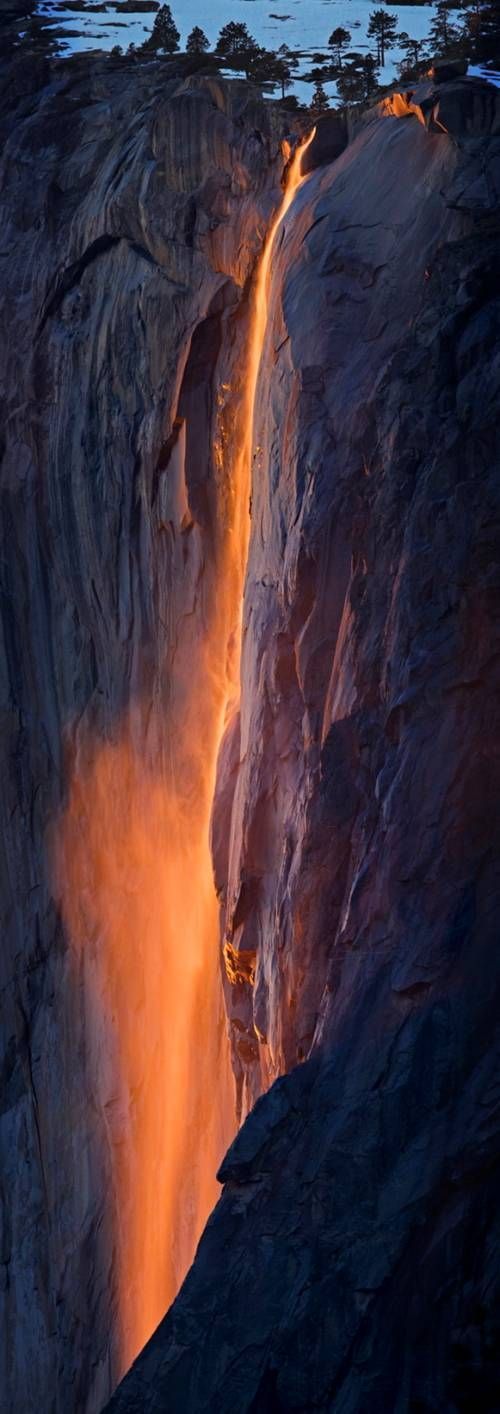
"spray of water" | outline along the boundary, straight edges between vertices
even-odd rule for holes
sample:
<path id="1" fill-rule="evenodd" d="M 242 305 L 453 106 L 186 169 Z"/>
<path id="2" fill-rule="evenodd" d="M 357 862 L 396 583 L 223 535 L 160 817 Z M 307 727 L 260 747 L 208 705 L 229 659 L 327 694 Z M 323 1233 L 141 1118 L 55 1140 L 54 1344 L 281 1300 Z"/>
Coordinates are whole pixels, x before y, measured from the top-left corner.
<path id="1" fill-rule="evenodd" d="M 66 805 L 53 833 L 54 882 L 69 940 L 73 992 L 76 987 L 83 1018 L 87 1091 L 104 1124 L 108 1148 L 106 1163 L 110 1186 L 105 1196 L 118 1268 L 121 1373 L 129 1366 L 172 1300 L 191 1260 L 204 1222 L 218 1195 L 215 1172 L 235 1128 L 234 1096 L 224 1021 L 219 970 L 218 912 L 209 847 L 209 825 L 218 752 L 227 720 L 238 701 L 243 588 L 249 536 L 249 506 L 256 388 L 266 329 L 270 267 L 277 235 L 302 180 L 301 162 L 313 133 L 288 161 L 283 198 L 266 238 L 251 301 L 243 396 L 231 461 L 234 511 L 218 582 L 219 616 L 207 635 L 184 710 L 176 773 L 153 764 L 126 721 L 110 744 L 79 730 L 79 747 L 69 773 Z M 220 623 L 225 623 L 226 643 L 220 643 Z"/>

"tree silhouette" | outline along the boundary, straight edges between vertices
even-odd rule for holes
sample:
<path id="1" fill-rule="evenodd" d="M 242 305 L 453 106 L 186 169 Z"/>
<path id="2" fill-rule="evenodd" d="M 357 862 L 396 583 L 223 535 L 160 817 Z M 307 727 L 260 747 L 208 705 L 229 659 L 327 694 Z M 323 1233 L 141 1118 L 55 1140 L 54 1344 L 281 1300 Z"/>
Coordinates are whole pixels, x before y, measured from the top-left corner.
<path id="1" fill-rule="evenodd" d="M 377 63 L 383 66 L 385 62 L 385 52 L 397 43 L 397 16 L 390 13 L 384 9 L 377 9 L 370 14 L 367 34 L 369 38 L 375 38 L 377 45 Z"/>
<path id="2" fill-rule="evenodd" d="M 369 53 L 363 56 L 362 63 L 362 70 L 364 86 L 364 97 L 367 101 L 376 93 L 378 86 L 377 68 L 375 59 L 373 55 Z"/>
<path id="3" fill-rule="evenodd" d="M 278 82 L 281 88 L 281 95 L 283 101 L 287 90 L 291 87 L 292 79 L 292 74 L 290 64 L 286 59 L 276 56 L 273 67 Z"/>
<path id="4" fill-rule="evenodd" d="M 346 29 L 340 26 L 333 30 L 328 41 L 329 46 L 334 50 L 334 55 L 339 67 L 342 67 L 342 50 L 348 46 L 351 41 L 351 33 Z"/>
<path id="5" fill-rule="evenodd" d="M 16 51 L 33 54 L 48 61 L 59 52 L 61 32 L 51 24 L 50 19 L 39 11 L 37 0 L 9 0 L 3 0 L 0 24 L 0 57 L 9 57 Z"/>
<path id="6" fill-rule="evenodd" d="M 152 33 L 141 48 L 146 51 L 155 53 L 159 51 L 169 54 L 175 53 L 179 48 L 180 35 L 172 16 L 171 9 L 168 4 L 163 4 L 157 12 L 155 18 Z"/>
<path id="7" fill-rule="evenodd" d="M 280 62 L 284 62 L 289 68 L 291 80 L 293 80 L 293 71 L 298 67 L 299 57 L 297 53 L 289 48 L 289 47 L 286 43 L 282 43 L 277 50 L 277 57 Z"/>
<path id="8" fill-rule="evenodd" d="M 291 66 L 288 60 L 275 52 L 256 46 L 256 52 L 252 53 L 248 63 L 248 75 L 258 83 L 266 83 L 275 86 L 279 84 L 281 88 L 281 96 L 284 101 L 286 91 L 291 85 Z"/>
<path id="9" fill-rule="evenodd" d="M 256 42 L 250 34 L 245 23 L 230 22 L 221 28 L 215 51 L 230 66 L 243 69 L 248 79 L 251 75 L 252 64 L 258 62 L 259 56 L 262 52 Z"/>
<path id="10" fill-rule="evenodd" d="M 189 35 L 186 44 L 186 52 L 195 55 L 201 55 L 208 51 L 211 46 L 207 37 L 199 26 L 195 26 Z"/>
<path id="11" fill-rule="evenodd" d="M 465 24 L 463 32 L 464 46 L 470 57 L 480 62 L 493 62 L 498 69 L 500 62 L 500 8 L 497 0 L 464 0 L 466 8 Z"/>
<path id="12" fill-rule="evenodd" d="M 378 87 L 376 62 L 374 56 L 370 54 L 351 53 L 347 57 L 337 82 L 338 93 L 345 104 L 367 102 L 376 94 Z"/>
<path id="13" fill-rule="evenodd" d="M 463 31 L 451 20 L 450 15 L 451 6 L 447 0 L 438 0 L 435 9 L 435 13 L 429 31 L 428 41 L 431 51 L 436 55 L 442 54 L 444 56 L 458 52 L 463 38 Z"/>
<path id="14" fill-rule="evenodd" d="M 418 69 L 419 64 L 423 63 L 423 59 L 424 51 L 427 46 L 428 40 L 413 39 L 408 33 L 403 31 L 399 34 L 398 39 L 399 46 L 403 53 L 403 58 L 398 67 L 400 74 L 409 73 L 415 73 Z"/>
<path id="15" fill-rule="evenodd" d="M 319 116 L 329 110 L 329 101 L 321 81 L 318 81 L 315 86 L 310 107 L 312 112 L 315 116 Z"/>

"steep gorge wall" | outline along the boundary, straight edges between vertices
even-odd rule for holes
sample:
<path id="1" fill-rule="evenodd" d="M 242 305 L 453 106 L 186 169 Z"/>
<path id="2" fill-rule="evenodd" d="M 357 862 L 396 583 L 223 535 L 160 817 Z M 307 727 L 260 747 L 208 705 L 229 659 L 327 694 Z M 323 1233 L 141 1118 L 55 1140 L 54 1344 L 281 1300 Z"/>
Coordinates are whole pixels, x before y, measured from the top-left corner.
<path id="1" fill-rule="evenodd" d="M 223 1196 L 169 1317 L 113 1401 L 113 1410 L 470 1409 L 498 1407 L 494 1213 L 498 1161 L 495 938 L 498 911 L 498 149 L 495 91 L 477 82 L 424 91 L 372 115 L 338 161 L 311 175 L 278 246 L 258 400 L 240 723 L 235 719 L 221 751 L 212 830 L 222 926 L 233 981 L 226 984 L 233 1060 L 244 1110 L 283 1071 L 291 1071 L 257 1105 L 222 1166 Z M 231 449 L 244 374 L 247 280 L 277 200 L 286 120 L 244 87 L 164 78 L 164 69 L 79 62 L 55 69 L 44 92 L 7 90 L 2 169 L 5 346 L 2 354 L 2 1388 L 9 1407 L 92 1411 L 100 1408 L 123 1365 L 123 1342 L 151 1284 L 150 1256 L 137 1232 L 137 1191 L 153 1218 L 152 1234 L 193 1224 L 198 1175 L 189 1138 L 200 1125 L 201 1093 L 187 1055 L 180 1099 L 189 1139 L 177 1156 L 185 1207 L 171 1210 L 158 1154 L 164 1150 L 158 1098 L 163 1049 L 177 1056 L 184 968 L 147 973 L 149 945 L 166 939 L 172 888 L 186 912 L 174 924 L 175 959 L 190 957 L 187 942 L 198 923 L 191 870 L 164 869 L 172 837 L 171 788 L 189 820 L 209 808 L 213 781 L 202 770 L 206 743 L 212 748 L 230 618 L 219 596 L 226 532 L 232 516 Z M 224 1024 L 217 1016 L 201 1086 L 224 1063 Z M 201 1127 L 222 1147 L 218 1094 Z M 149 1166 L 130 1166 L 135 1141 L 147 1132 Z M 113 937 L 111 978 L 100 971 L 103 937 Z M 53 826 L 70 821 L 58 854 Z M 121 899 L 119 917 L 108 918 L 109 897 Z"/>
<path id="2" fill-rule="evenodd" d="M 492 268 L 498 187 L 496 91 L 467 82 L 460 88 L 425 89 L 409 103 L 399 95 L 369 116 L 354 143 L 300 192 L 275 262 L 274 290 L 257 399 L 251 542 L 245 601 L 240 767 L 234 775 L 230 858 L 219 884 L 226 903 L 226 932 L 234 958 L 242 957 L 234 1003 L 239 1019 L 240 1054 L 251 1101 L 262 1086 L 309 1054 L 332 961 L 332 941 L 353 892 L 360 918 L 367 914 L 380 860 L 365 860 L 367 821 L 353 849 L 353 821 L 373 808 L 377 778 L 393 768 L 385 724 L 396 701 L 412 702 L 430 669 L 426 646 L 447 602 L 452 554 L 465 553 L 459 530 L 457 547 L 439 555 L 443 584 L 429 578 L 423 605 L 418 577 L 404 610 L 405 644 L 395 643 L 406 596 L 406 563 L 412 552 L 407 516 L 416 485 L 423 503 L 420 518 L 434 515 L 428 505 L 441 489 L 425 482 L 427 461 L 439 462 L 443 417 L 464 454 L 463 439 L 473 404 L 455 405 L 452 318 L 456 288 L 442 289 L 441 265 L 451 244 L 454 259 L 485 261 L 480 295 L 475 294 L 478 277 L 459 276 L 457 330 L 468 322 L 467 309 L 496 296 Z M 220 782 L 222 822 L 228 820 L 225 771 Z M 432 563 L 426 521 L 418 535 Z M 456 478 L 455 443 L 446 455 Z M 495 342 L 490 332 L 484 361 L 491 359 Z M 475 233 L 476 248 L 458 244 Z M 448 497 L 446 472 L 438 467 Z"/>
<path id="3" fill-rule="evenodd" d="M 2 102 L 2 552 L 2 964 L 0 1161 L 3 1203 L 1 1386 L 6 1409 L 95 1412 L 168 1303 L 216 1192 L 214 1169 L 234 1128 L 217 957 L 217 920 L 207 854 L 189 838 L 207 819 L 214 782 L 206 768 L 222 708 L 231 612 L 220 593 L 229 527 L 234 516 L 230 438 L 241 396 L 248 280 L 280 188 L 286 120 L 242 85 L 166 78 L 163 64 L 134 67 L 74 59 L 33 77 L 20 67 L 7 69 Z M 209 979 L 192 953 L 192 940 L 211 927 L 214 948 Z M 183 1135 L 175 1154 L 176 1191 L 168 1195 L 162 1156 L 172 1158 L 177 1120 Z"/>
<path id="4" fill-rule="evenodd" d="M 109 1406 L 115 1414 L 143 1414 L 155 1410 L 256 1414 L 318 1410 L 337 1414 L 494 1411 L 500 1403 L 497 1185 L 500 1158 L 498 1012 L 499 809 L 500 483 L 498 475 L 500 136 L 498 92 L 482 83 L 464 81 L 389 101 L 369 116 L 338 161 L 314 173 L 299 194 L 276 255 L 268 334 L 258 393 L 250 553 L 245 597 L 241 719 L 221 757 L 214 818 L 217 876 L 235 982 L 228 994 L 237 1071 L 246 1104 L 279 1072 L 288 1070 L 257 1103 L 220 1167 L 224 1189 L 178 1299 Z"/>

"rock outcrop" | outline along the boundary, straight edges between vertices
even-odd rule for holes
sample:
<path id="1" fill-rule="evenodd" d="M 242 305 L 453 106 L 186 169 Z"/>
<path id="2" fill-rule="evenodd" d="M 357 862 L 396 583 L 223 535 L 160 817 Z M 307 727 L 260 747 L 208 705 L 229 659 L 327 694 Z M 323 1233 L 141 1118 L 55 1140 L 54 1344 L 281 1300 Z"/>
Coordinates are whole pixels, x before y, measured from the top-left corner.
<path id="1" fill-rule="evenodd" d="M 235 978 L 230 993 L 236 1063 L 246 1106 L 273 1077 L 280 1077 L 256 1104 L 220 1168 L 223 1191 L 178 1299 L 109 1406 L 110 1414 L 325 1412 L 340 1414 L 490 1411 L 500 1407 L 497 1185 L 500 1162 L 497 921 L 500 902 L 500 616 L 499 345 L 500 113 L 498 92 L 484 83 L 464 80 L 396 98 L 370 113 L 335 163 L 314 171 L 297 199 L 277 249 L 258 399 L 250 552 L 245 596 L 241 718 L 222 751 L 214 819 L 218 877 Z"/>
<path id="2" fill-rule="evenodd" d="M 199 775 L 206 734 L 214 729 L 203 654 L 205 629 L 217 609 L 221 550 L 231 496 L 231 462 L 215 436 L 239 398 L 249 277 L 279 193 L 287 119 L 242 84 L 178 79 L 160 62 L 143 65 L 76 59 L 52 66 L 20 56 L 4 71 L 0 113 L 2 138 L 1 570 L 2 588 L 2 956 L 0 1164 L 4 1213 L 1 1260 L 0 1403 L 5 1410 L 92 1414 L 103 1406 L 123 1369 L 123 1303 L 144 1307 L 143 1273 L 133 1270 L 133 1214 L 148 1202 L 154 1221 L 163 1208 L 155 1157 L 147 1173 L 136 1169 L 135 1136 L 148 1125 L 150 1150 L 163 1143 L 164 1109 L 157 1104 L 160 1050 L 175 1064 L 177 1013 L 183 1005 L 172 984 L 166 997 L 161 962 L 147 962 L 147 929 L 155 928 L 165 886 L 165 835 L 172 826 L 161 790 L 183 778 L 186 799 L 196 801 L 208 785 Z M 116 837 L 123 855 L 113 883 L 120 910 L 113 967 L 104 960 L 103 864 Z M 214 1017 L 211 1049 L 198 1068 L 217 1120 L 217 1051 L 220 1018 Z M 184 1071 L 177 1098 L 187 1132 L 198 1124 L 196 1103 Z M 53 829 L 67 806 L 71 832 L 53 873 Z M 79 898 L 63 907 L 76 857 L 80 863 Z M 68 924 L 85 917 L 85 946 L 75 952 Z M 119 1078 L 116 1055 L 133 1046 L 135 1058 Z M 190 948 L 181 922 L 176 948 L 182 957 Z M 195 686 L 199 707 L 194 725 L 188 715 Z M 196 1187 L 196 1152 L 192 1151 L 188 1170 Z M 188 1189 L 186 1225 L 197 1196 Z M 214 679 L 222 667 L 216 656 L 209 666 Z M 157 1239 L 155 1265 L 164 1261 Z"/>

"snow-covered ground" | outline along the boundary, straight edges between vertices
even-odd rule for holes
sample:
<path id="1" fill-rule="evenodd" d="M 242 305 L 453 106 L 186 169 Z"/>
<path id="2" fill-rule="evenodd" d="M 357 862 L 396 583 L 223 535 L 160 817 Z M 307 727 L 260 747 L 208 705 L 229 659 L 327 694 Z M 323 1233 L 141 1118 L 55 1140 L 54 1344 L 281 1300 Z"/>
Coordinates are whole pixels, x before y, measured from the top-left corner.
<path id="1" fill-rule="evenodd" d="M 200 25 L 213 45 L 222 26 L 230 20 L 245 22 L 256 41 L 270 49 L 276 49 L 284 42 L 291 48 L 311 51 L 301 64 L 302 72 L 311 68 L 313 53 L 327 50 L 329 34 L 340 25 L 351 32 L 351 49 L 362 51 L 374 48 L 367 38 L 369 16 L 380 0 L 170 0 L 173 16 L 180 32 L 182 47 L 193 25 Z M 67 10 L 50 0 L 43 0 L 39 8 L 45 15 L 53 15 L 66 29 L 82 31 L 78 38 L 67 38 L 68 51 L 109 48 L 118 44 L 126 49 L 130 43 L 141 44 L 152 29 L 155 14 L 123 14 L 110 7 L 107 13 L 87 14 Z M 398 29 L 418 39 L 426 37 L 433 15 L 432 4 L 409 5 L 394 3 L 389 6 L 390 12 L 398 16 Z M 387 61 L 380 73 L 380 83 L 390 83 L 396 75 L 396 63 L 401 56 L 396 48 L 387 54 Z M 312 85 L 300 81 L 300 73 L 292 89 L 302 101 L 309 102 L 312 95 Z M 325 90 L 333 98 L 336 92 L 335 82 L 325 82 Z"/>
<path id="2" fill-rule="evenodd" d="M 497 87 L 500 87 L 500 72 L 484 68 L 484 66 L 470 65 L 468 69 L 468 75 L 486 79 Z"/>

